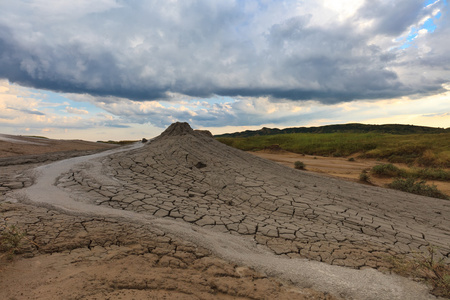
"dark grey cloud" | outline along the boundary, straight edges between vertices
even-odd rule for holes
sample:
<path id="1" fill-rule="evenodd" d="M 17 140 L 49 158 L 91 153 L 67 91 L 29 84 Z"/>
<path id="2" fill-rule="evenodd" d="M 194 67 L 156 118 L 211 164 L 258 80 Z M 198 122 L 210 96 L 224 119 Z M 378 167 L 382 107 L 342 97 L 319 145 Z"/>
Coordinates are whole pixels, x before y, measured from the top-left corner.
<path id="1" fill-rule="evenodd" d="M 82 1 L 65 4 L 52 0 L 18 1 L 8 4 L 1 4 L 0 27 L 0 77 L 27 86 L 69 93 L 85 93 L 101 97 L 111 96 L 136 100 L 170 100 L 169 93 L 176 93 L 194 97 L 209 97 L 213 95 L 258 97 L 269 96 L 273 99 L 312 100 L 328 103 L 366 99 L 386 98 L 439 91 L 449 74 L 443 63 L 448 63 L 449 52 L 441 51 L 443 33 L 437 32 L 435 40 L 429 39 L 434 51 L 426 53 L 419 62 L 413 49 L 396 50 L 393 43 L 373 41 L 379 36 L 392 39 L 407 32 L 409 28 L 430 13 L 431 8 L 423 8 L 423 1 L 411 0 L 388 1 L 384 0 L 366 1 L 352 18 L 345 21 L 317 24 L 316 19 L 320 19 L 320 12 L 309 9 L 312 4 L 285 1 L 282 6 L 279 1 L 209 1 L 205 0 L 179 1 L 119 1 L 107 0 L 94 4 Z M 371 22 L 366 30 L 358 27 L 364 22 Z M 429 75 L 425 81 L 420 78 L 426 71 Z M 449 19 L 444 8 L 442 19 Z"/>
<path id="2" fill-rule="evenodd" d="M 373 21 L 371 27 L 374 34 L 382 34 L 392 36 L 398 36 L 408 29 L 410 26 L 415 24 L 420 18 L 424 17 L 429 10 L 424 8 L 424 0 L 397 0 L 393 1 L 377 0 L 371 0 L 366 2 L 358 11 L 357 18 L 362 18 Z"/>

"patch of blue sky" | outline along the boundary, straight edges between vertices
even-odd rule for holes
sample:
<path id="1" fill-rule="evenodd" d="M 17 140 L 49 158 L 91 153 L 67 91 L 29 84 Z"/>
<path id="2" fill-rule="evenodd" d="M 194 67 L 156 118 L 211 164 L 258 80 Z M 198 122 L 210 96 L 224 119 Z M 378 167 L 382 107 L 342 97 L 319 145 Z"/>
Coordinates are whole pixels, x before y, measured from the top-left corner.
<path id="1" fill-rule="evenodd" d="M 85 110 L 89 112 L 89 114 L 96 114 L 104 111 L 92 104 L 87 102 L 80 102 L 74 101 L 58 93 L 44 90 L 40 90 L 30 89 L 30 90 L 38 95 L 41 102 L 40 108 L 49 109 L 53 109 L 58 110 L 59 114 L 67 115 L 71 114 L 66 112 L 65 107 L 69 106 L 73 108 Z"/>
<path id="2" fill-rule="evenodd" d="M 431 33 L 434 32 L 437 26 L 434 23 L 433 19 L 429 18 L 430 19 L 427 19 L 421 28 L 426 30 Z"/>
<path id="3" fill-rule="evenodd" d="M 426 0 L 425 2 L 424 0 L 423 7 L 426 7 L 430 5 L 434 4 L 438 2 L 442 2 L 442 4 L 447 5 L 447 0 Z"/>
<path id="4" fill-rule="evenodd" d="M 424 1 L 423 7 L 425 7 L 431 4 L 433 4 L 439 1 L 440 0 L 428 0 Z"/>
<path id="5" fill-rule="evenodd" d="M 405 43 L 400 46 L 399 48 L 401 49 L 405 49 L 411 46 L 411 42 L 416 38 L 417 38 L 419 31 L 424 29 L 428 31 L 429 33 L 433 33 L 436 29 L 437 27 L 434 22 L 436 20 L 440 19 L 441 15 L 442 16 L 441 12 L 438 12 L 435 16 L 428 18 L 419 28 L 413 27 L 411 29 L 405 40 Z M 432 3 L 437 2 L 435 1 L 426 1 Z M 403 39 L 403 38 L 399 38 L 398 41 L 404 40 Z M 446 1 L 444 1 L 444 4 L 446 4 Z"/>

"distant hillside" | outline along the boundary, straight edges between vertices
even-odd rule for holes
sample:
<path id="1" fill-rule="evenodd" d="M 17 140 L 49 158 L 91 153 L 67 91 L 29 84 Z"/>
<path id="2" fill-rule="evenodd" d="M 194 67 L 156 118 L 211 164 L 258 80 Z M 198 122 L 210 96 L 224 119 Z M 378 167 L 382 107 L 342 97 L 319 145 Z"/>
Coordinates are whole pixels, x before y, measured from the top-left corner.
<path id="1" fill-rule="evenodd" d="M 412 134 L 429 134 L 450 132 L 450 128 L 445 129 L 441 128 L 430 127 L 410 125 L 391 124 L 379 125 L 370 125 L 355 123 L 351 123 L 347 124 L 330 125 L 315 127 L 296 127 L 283 129 L 273 128 L 267 128 L 265 127 L 259 130 L 245 130 L 247 131 L 217 135 L 214 137 L 245 137 L 271 135 L 293 133 L 337 133 L 335 132 L 344 133 L 367 133 L 371 132 L 378 133 L 401 134 L 401 135 Z"/>

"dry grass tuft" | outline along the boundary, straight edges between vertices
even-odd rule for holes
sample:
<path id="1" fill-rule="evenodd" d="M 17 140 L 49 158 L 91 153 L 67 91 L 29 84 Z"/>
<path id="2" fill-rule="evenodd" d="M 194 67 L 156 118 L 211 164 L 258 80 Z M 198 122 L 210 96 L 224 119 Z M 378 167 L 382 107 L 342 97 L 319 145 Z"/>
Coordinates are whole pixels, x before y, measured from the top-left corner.
<path id="1" fill-rule="evenodd" d="M 3 254 L 0 254 L 0 258 L 5 256 L 9 259 L 12 259 L 14 255 L 18 253 L 20 245 L 22 241 L 26 234 L 16 227 L 17 226 L 4 224 L 0 226 L 0 251 Z"/>
<path id="2" fill-rule="evenodd" d="M 415 278 L 425 282 L 432 288 L 432 294 L 443 297 L 450 298 L 450 265 L 444 261 L 447 258 L 437 251 L 437 248 L 431 246 L 427 248 L 427 253 L 416 254 L 411 260 L 404 257 L 391 257 L 388 259 L 393 267 L 392 271 L 400 275 Z"/>

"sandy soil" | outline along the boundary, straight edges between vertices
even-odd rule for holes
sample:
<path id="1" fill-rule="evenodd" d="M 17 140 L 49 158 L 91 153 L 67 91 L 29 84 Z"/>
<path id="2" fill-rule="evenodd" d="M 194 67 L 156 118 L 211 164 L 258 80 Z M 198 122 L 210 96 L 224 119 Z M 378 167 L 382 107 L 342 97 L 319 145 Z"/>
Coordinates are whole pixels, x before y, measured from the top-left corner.
<path id="1" fill-rule="evenodd" d="M 0 157 L 11 157 L 27 155 L 34 155 L 70 151 L 86 151 L 111 149 L 117 147 L 116 145 L 101 143 L 90 142 L 81 140 L 56 140 L 34 137 L 16 136 L 0 134 Z"/>
<path id="2" fill-rule="evenodd" d="M 448 253 L 448 207 L 440 200 L 415 196 L 337 180 L 289 169 L 220 144 L 207 136 L 178 125 L 170 128 L 153 142 L 127 151 L 66 160 L 50 164 L 33 161 L 26 164 L 0 166 L 0 222 L 7 225 L 16 224 L 28 235 L 20 247 L 21 254 L 12 261 L 0 260 L 0 298 L 11 299 L 321 299 L 433 299 L 425 286 L 398 276 L 386 275 L 374 269 L 389 270 L 385 255 L 408 254 L 422 249 L 430 243 L 438 245 Z M 68 157 L 81 153 L 83 149 L 78 149 Z"/>
<path id="3" fill-rule="evenodd" d="M 349 161 L 349 158 L 333 157 L 327 157 L 304 155 L 299 154 L 286 151 L 282 151 L 260 150 L 262 151 L 248 152 L 262 158 L 271 160 L 293 169 L 295 161 L 300 161 L 304 162 L 306 166 L 306 170 L 335 177 L 358 182 L 359 180 L 359 176 L 363 170 L 368 170 L 376 165 L 389 162 L 380 161 L 369 159 L 363 159 L 354 157 L 355 161 Z M 450 195 L 450 183 L 441 181 L 429 180 L 427 184 L 436 185 L 438 189 L 448 195 Z M 372 176 L 370 177 L 371 183 L 376 186 L 384 187 L 393 180 L 389 178 L 380 178 Z M 393 164 L 399 167 L 408 169 L 408 166 L 403 164 Z"/>

